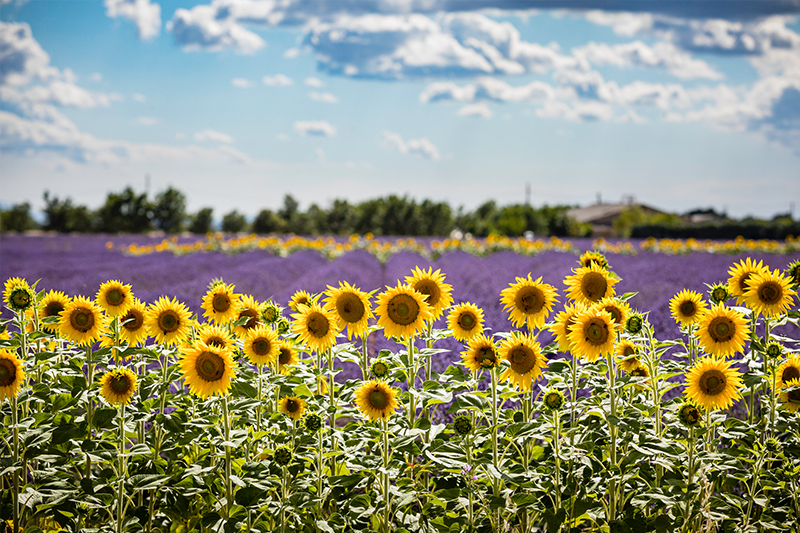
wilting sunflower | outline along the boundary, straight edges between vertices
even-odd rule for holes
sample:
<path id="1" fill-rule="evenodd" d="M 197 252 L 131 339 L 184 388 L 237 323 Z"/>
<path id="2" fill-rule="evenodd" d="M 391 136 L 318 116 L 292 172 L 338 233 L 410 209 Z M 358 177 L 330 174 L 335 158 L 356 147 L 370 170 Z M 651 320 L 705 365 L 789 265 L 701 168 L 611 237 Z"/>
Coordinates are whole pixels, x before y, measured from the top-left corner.
<path id="1" fill-rule="evenodd" d="M 211 346 L 222 347 L 233 349 L 235 345 L 235 339 L 226 327 L 218 325 L 204 324 L 198 328 L 197 332 L 199 340 Z"/>
<path id="2" fill-rule="evenodd" d="M 480 334 L 469 339 L 467 348 L 461 354 L 463 365 L 470 370 L 476 372 L 480 370 L 489 369 L 498 365 L 498 358 L 497 349 L 492 338 Z"/>
<path id="3" fill-rule="evenodd" d="M 105 329 L 107 320 L 102 311 L 94 302 L 82 296 L 78 296 L 66 305 L 59 322 L 59 330 L 64 337 L 81 345 L 89 345 L 95 342 L 99 336 L 101 330 Z"/>
<path id="4" fill-rule="evenodd" d="M 466 341 L 474 336 L 482 333 L 484 318 L 483 311 L 475 305 L 471 303 L 462 303 L 451 308 L 447 318 L 448 328 L 452 330 L 454 338 L 461 341 Z"/>
<path id="5" fill-rule="evenodd" d="M 131 285 L 123 283 L 117 280 L 110 280 L 101 284 L 95 298 L 97 303 L 103 308 L 106 314 L 111 317 L 121 316 L 132 305 L 134 296 L 132 290 Z"/>
<path id="6" fill-rule="evenodd" d="M 121 339 L 125 341 L 131 346 L 135 346 L 144 342 L 147 337 L 147 329 L 145 325 L 145 318 L 147 310 L 145 304 L 137 298 L 134 298 L 131 306 L 119 319 L 121 325 L 120 332 Z"/>
<path id="7" fill-rule="evenodd" d="M 298 364 L 299 360 L 296 349 L 294 345 L 284 340 L 280 340 L 278 343 L 278 371 L 285 374 L 289 372 L 291 366 Z"/>
<path id="8" fill-rule="evenodd" d="M 212 283 L 204 297 L 201 306 L 204 311 L 204 316 L 217 324 L 224 324 L 229 322 L 236 317 L 240 306 L 240 295 L 234 292 L 234 284 L 226 284 L 220 280 Z"/>
<path id="9" fill-rule="evenodd" d="M 165 296 L 160 298 L 146 310 L 145 323 L 149 334 L 155 338 L 158 343 L 176 345 L 189 335 L 191 328 L 191 314 L 185 305 L 174 298 L 170 299 Z"/>
<path id="10" fill-rule="evenodd" d="M 568 336 L 572 346 L 572 352 L 584 358 L 589 362 L 595 362 L 600 356 L 610 353 L 614 348 L 616 334 L 613 320 L 608 312 L 595 310 L 590 308 L 576 317 L 574 326 Z"/>
<path id="11" fill-rule="evenodd" d="M 772 273 L 767 269 L 753 274 L 748 281 L 748 288 L 744 294 L 745 305 L 757 313 L 762 314 L 766 317 L 774 317 L 786 313 L 793 304 L 793 297 L 796 293 L 791 287 L 791 281 L 776 268 Z"/>
<path id="12" fill-rule="evenodd" d="M 373 317 L 369 295 L 345 281 L 340 283 L 338 288 L 328 286 L 324 308 L 334 314 L 338 321 L 338 328 L 341 332 L 346 329 L 348 340 L 354 335 L 361 336 L 366 330 L 369 319 Z"/>
<path id="13" fill-rule="evenodd" d="M 431 306 L 433 315 L 431 320 L 438 320 L 442 315 L 445 309 L 453 303 L 452 292 L 452 286 L 444 282 L 445 276 L 439 269 L 434 272 L 431 266 L 427 271 L 420 269 L 418 266 L 412 269 L 412 275 L 404 277 L 406 284 L 418 292 L 424 295 L 426 303 Z"/>
<path id="14" fill-rule="evenodd" d="M 671 299 L 669 304 L 671 313 L 677 322 L 685 326 L 696 324 L 700 319 L 708 307 L 700 294 L 694 291 L 684 289 L 679 292 Z"/>
<path id="15" fill-rule="evenodd" d="M 301 419 L 305 413 L 306 403 L 304 400 L 298 397 L 284 397 L 279 401 L 278 406 L 280 412 L 296 421 Z"/>
<path id="16" fill-rule="evenodd" d="M 128 404 L 135 393 L 137 385 L 137 378 L 131 371 L 125 368 L 116 368 L 102 375 L 100 381 L 101 389 L 100 394 L 110 405 Z"/>
<path id="17" fill-rule="evenodd" d="M 574 325 L 576 317 L 587 310 L 588 306 L 581 302 L 575 302 L 571 305 L 567 304 L 563 310 L 555 316 L 554 322 L 549 328 L 552 333 L 556 336 L 559 350 L 565 352 L 570 351 L 572 347 L 568 337 Z"/>
<path id="18" fill-rule="evenodd" d="M 289 308 L 295 312 L 300 312 L 299 306 L 307 306 L 317 301 L 317 297 L 311 295 L 307 292 L 303 290 L 299 290 L 293 294 L 288 303 Z"/>
<path id="19" fill-rule="evenodd" d="M 619 329 L 623 328 L 631 311 L 630 305 L 614 297 L 607 297 L 602 299 L 593 305 L 594 309 L 605 311 L 609 313 L 615 325 Z"/>
<path id="20" fill-rule="evenodd" d="M 736 297 L 737 305 L 744 305 L 744 295 L 748 288 L 748 283 L 751 276 L 757 273 L 760 273 L 768 269 L 763 265 L 762 261 L 754 262 L 749 257 L 733 265 L 728 272 L 730 276 L 727 283 L 730 295 Z"/>
<path id="21" fill-rule="evenodd" d="M 580 256 L 579 261 L 582 267 L 589 267 L 594 264 L 604 269 L 609 269 L 609 264 L 604 254 L 600 252 L 596 251 L 586 251 Z"/>
<path id="22" fill-rule="evenodd" d="M 359 411 L 373 421 L 381 419 L 388 419 L 391 414 L 397 409 L 396 391 L 384 382 L 379 380 L 371 380 L 362 384 L 356 392 L 355 402 Z"/>
<path id="23" fill-rule="evenodd" d="M 402 339 L 414 336 L 425 327 L 425 322 L 433 319 L 433 312 L 431 306 L 426 301 L 425 296 L 407 285 L 399 285 L 393 288 L 389 288 L 378 296 L 378 306 L 377 310 L 378 318 L 377 324 L 384 329 L 384 333 L 387 338 L 397 337 Z"/>
<path id="24" fill-rule="evenodd" d="M 258 365 L 271 364 L 279 354 L 279 348 L 278 335 L 269 327 L 265 325 L 260 325 L 250 331 L 244 341 L 243 346 L 243 350 L 245 354 L 252 363 Z"/>
<path id="25" fill-rule="evenodd" d="M 521 327 L 529 322 L 535 327 L 539 328 L 543 327 L 545 321 L 556 301 L 557 290 L 549 284 L 542 283 L 540 277 L 533 281 L 530 272 L 526 278 L 517 277 L 515 283 L 511 283 L 508 288 L 502 289 L 500 302 L 504 305 L 504 311 L 509 312 L 509 318 L 516 327 Z"/>
<path id="26" fill-rule="evenodd" d="M 18 395 L 21 385 L 25 379 L 25 374 L 21 362 L 13 351 L 6 349 L 0 349 L 0 404 L 7 398 L 13 398 Z"/>
<path id="27" fill-rule="evenodd" d="M 742 381 L 739 372 L 735 369 L 730 368 L 731 363 L 712 356 L 697 361 L 686 375 L 686 395 L 691 401 L 707 410 L 713 410 L 726 409 L 731 406 L 736 399 L 740 398 L 739 390 L 742 386 Z"/>
<path id="28" fill-rule="evenodd" d="M 500 375 L 501 379 L 508 380 L 522 390 L 531 390 L 532 383 L 540 378 L 543 370 L 546 366 L 547 361 L 541 350 L 541 346 L 528 335 L 518 332 L 512 332 L 512 334 L 501 342 L 498 348 L 498 354 L 509 363 L 509 367 Z"/>
<path id="29" fill-rule="evenodd" d="M 51 290 L 43 297 L 39 303 L 39 318 L 43 319 L 51 317 L 55 317 L 60 319 L 60 314 L 66 307 L 70 300 L 66 294 L 60 291 Z M 57 323 L 53 324 L 49 324 L 43 321 L 42 324 L 43 329 L 51 333 L 57 333 L 58 329 Z"/>
<path id="30" fill-rule="evenodd" d="M 245 323 L 235 327 L 234 331 L 240 338 L 244 338 L 250 330 L 254 328 L 261 323 L 261 305 L 250 295 L 242 295 L 239 300 L 238 313 L 235 317 L 235 322 L 247 318 Z"/>
<path id="31" fill-rule="evenodd" d="M 700 344 L 708 354 L 724 357 L 743 350 L 745 342 L 750 332 L 746 319 L 741 313 L 719 304 L 712 307 L 705 312 L 698 324 L 697 336 Z"/>
<path id="32" fill-rule="evenodd" d="M 616 345 L 615 354 L 619 361 L 619 365 L 624 371 L 629 373 L 642 364 L 638 355 L 639 353 L 637 346 L 631 341 L 623 339 Z"/>
<path id="33" fill-rule="evenodd" d="M 589 304 L 597 302 L 604 298 L 616 295 L 614 287 L 618 280 L 605 269 L 595 264 L 588 267 L 581 267 L 573 270 L 573 274 L 565 278 L 564 283 L 568 288 L 568 295 L 571 299 Z"/>
<path id="34" fill-rule="evenodd" d="M 217 394 L 221 396 L 226 395 L 229 391 L 236 367 L 231 351 L 227 348 L 210 346 L 200 341 L 187 347 L 183 352 L 179 361 L 179 365 L 184 378 L 190 389 L 190 392 L 204 398 Z"/>
<path id="35" fill-rule="evenodd" d="M 313 302 L 307 306 L 299 306 L 299 312 L 291 316 L 295 319 L 292 325 L 292 329 L 293 333 L 297 334 L 302 341 L 312 349 L 319 353 L 323 352 L 335 344 L 338 331 L 338 325 L 335 316 L 330 312 L 324 309 L 316 302 Z"/>

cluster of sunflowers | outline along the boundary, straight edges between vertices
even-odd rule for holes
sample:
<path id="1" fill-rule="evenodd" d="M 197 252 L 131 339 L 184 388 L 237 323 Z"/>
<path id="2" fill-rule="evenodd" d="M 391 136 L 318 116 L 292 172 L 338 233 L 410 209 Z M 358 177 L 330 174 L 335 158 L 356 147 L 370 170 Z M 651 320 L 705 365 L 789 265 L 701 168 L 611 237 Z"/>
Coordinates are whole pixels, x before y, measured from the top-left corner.
<path id="1" fill-rule="evenodd" d="M 132 287 L 114 279 L 101 285 L 94 299 L 39 290 L 17 277 L 5 281 L 4 302 L 16 315 L 0 339 L 0 396 L 3 412 L 0 510 L 12 531 L 76 531 L 88 528 L 158 531 L 358 531 L 693 531 L 800 524 L 800 418 L 800 360 L 788 347 L 797 341 L 775 333 L 778 327 L 799 322 L 793 307 L 800 275 L 800 261 L 781 272 L 747 259 L 733 265 L 728 281 L 709 286 L 709 303 L 697 292 L 682 290 L 669 302 L 683 333 L 682 338 L 659 342 L 646 315 L 630 308 L 632 293 L 616 296 L 618 277 L 600 252 L 586 252 L 564 283 L 569 302 L 548 321 L 558 303 L 558 289 L 529 274 L 518 278 L 500 293 L 500 302 L 516 330 L 489 334 L 482 309 L 469 302 L 455 303 L 443 272 L 416 268 L 394 287 L 368 293 L 344 281 L 317 296 L 300 290 L 289 300 L 290 316 L 275 301 L 259 302 L 221 280 L 212 281 L 202 302 L 204 323 L 175 298 L 161 297 L 149 306 L 135 298 Z M 446 350 L 435 344 L 462 342 L 461 362 L 437 373 L 432 362 Z M 337 380 L 337 361 L 357 364 L 362 379 Z M 370 354 L 370 336 L 379 331 L 398 348 Z M 746 394 L 743 419 L 727 414 Z M 542 347 L 538 335 L 549 329 L 556 341 Z M 669 398 L 667 392 L 685 384 L 684 398 Z"/>
<path id="2" fill-rule="evenodd" d="M 640 243 L 640 247 L 647 251 L 681 255 L 697 252 L 736 254 L 759 252 L 760 253 L 787 254 L 796 252 L 800 250 L 800 240 L 790 235 L 783 241 L 765 239 L 753 240 L 740 236 L 733 240 L 720 241 L 689 238 L 685 240 L 681 239 L 657 239 L 651 236 Z"/>

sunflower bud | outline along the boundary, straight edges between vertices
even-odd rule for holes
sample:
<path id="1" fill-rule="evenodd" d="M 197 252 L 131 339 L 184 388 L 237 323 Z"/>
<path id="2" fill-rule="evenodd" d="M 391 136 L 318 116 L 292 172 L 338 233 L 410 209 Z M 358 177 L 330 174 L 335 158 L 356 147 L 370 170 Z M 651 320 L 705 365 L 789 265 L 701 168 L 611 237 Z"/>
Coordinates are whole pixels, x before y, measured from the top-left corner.
<path id="1" fill-rule="evenodd" d="M 306 416 L 304 420 L 304 425 L 305 429 L 312 433 L 319 431 L 322 426 L 322 420 L 320 416 L 316 414 L 312 413 Z"/>
<path id="2" fill-rule="evenodd" d="M 638 313 L 632 313 L 625 322 L 625 329 L 628 333 L 632 335 L 636 335 L 640 333 L 643 327 L 643 320 L 642 316 Z"/>
<path id="3" fill-rule="evenodd" d="M 285 317 L 281 317 L 277 319 L 274 325 L 275 329 L 278 333 L 282 335 L 288 332 L 290 328 L 290 323 Z"/>
<path id="4" fill-rule="evenodd" d="M 563 406 L 564 402 L 564 397 L 561 391 L 554 389 L 550 389 L 545 393 L 542 401 L 546 408 L 553 410 L 559 410 Z"/>
<path id="5" fill-rule="evenodd" d="M 374 376 L 380 379 L 386 378 L 389 374 L 389 368 L 387 363 L 383 359 L 378 359 L 373 362 L 370 368 L 371 371 Z"/>
<path id="6" fill-rule="evenodd" d="M 264 303 L 261 311 L 262 320 L 267 324 L 271 324 L 275 322 L 281 318 L 282 311 L 281 307 L 275 304 L 271 301 L 267 301 L 269 302 Z"/>
<path id="7" fill-rule="evenodd" d="M 35 296 L 32 290 L 26 286 L 18 286 L 11 289 L 7 299 L 7 303 L 12 310 L 16 312 L 24 312 L 32 306 L 35 300 Z"/>
<path id="8" fill-rule="evenodd" d="M 453 428 L 456 433 L 462 436 L 466 436 L 471 432 L 473 428 L 473 424 L 469 416 L 461 415 L 456 417 L 453 421 Z"/>
<path id="9" fill-rule="evenodd" d="M 273 460 L 280 466 L 286 466 L 292 462 L 293 456 L 293 451 L 287 446 L 281 446 L 276 449 L 273 456 Z"/>
<path id="10" fill-rule="evenodd" d="M 786 267 L 785 273 L 787 277 L 789 277 L 792 284 L 793 289 L 797 289 L 800 288 L 800 260 L 795 260 Z"/>
<path id="11" fill-rule="evenodd" d="M 700 424 L 701 414 L 698 408 L 694 405 L 690 403 L 685 403 L 680 409 L 678 413 L 678 417 L 681 423 L 687 427 L 694 427 Z"/>
<path id="12" fill-rule="evenodd" d="M 731 297 L 730 292 L 726 284 L 720 282 L 714 285 L 710 286 L 709 292 L 708 292 L 710 300 L 715 304 L 725 303 Z"/>
<path id="13" fill-rule="evenodd" d="M 777 342 L 771 342 L 766 346 L 765 351 L 766 355 L 771 358 L 776 358 L 783 354 L 783 348 L 781 344 Z"/>
<path id="14" fill-rule="evenodd" d="M 776 438 L 772 437 L 766 441 L 766 447 L 769 452 L 776 454 L 781 451 L 781 443 Z"/>

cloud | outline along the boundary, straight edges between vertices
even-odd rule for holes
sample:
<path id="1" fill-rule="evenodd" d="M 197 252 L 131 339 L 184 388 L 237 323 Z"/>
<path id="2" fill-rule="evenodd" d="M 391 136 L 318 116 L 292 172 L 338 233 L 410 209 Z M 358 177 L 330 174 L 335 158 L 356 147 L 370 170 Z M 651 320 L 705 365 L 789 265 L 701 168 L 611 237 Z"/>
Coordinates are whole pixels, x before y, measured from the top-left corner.
<path id="1" fill-rule="evenodd" d="M 135 123 L 140 125 L 147 126 L 151 126 L 156 125 L 162 122 L 161 118 L 153 117 L 146 117 L 138 117 L 135 121 Z"/>
<path id="2" fill-rule="evenodd" d="M 440 153 L 436 146 L 426 138 L 404 140 L 400 134 L 394 133 L 387 131 L 383 131 L 382 136 L 385 146 L 396 149 L 403 154 L 416 154 L 428 159 L 434 160 L 439 160 L 441 157 Z"/>
<path id="3" fill-rule="evenodd" d="M 293 59 L 299 56 L 302 52 L 299 48 L 291 48 L 289 49 L 288 49 L 284 52 L 283 57 L 287 59 Z"/>
<path id="4" fill-rule="evenodd" d="M 231 136 L 224 133 L 209 129 L 205 129 L 194 134 L 194 139 L 201 142 L 214 142 L 221 143 L 230 144 L 234 142 L 234 140 Z"/>
<path id="5" fill-rule="evenodd" d="M 499 102 L 541 101 L 551 99 L 556 96 L 557 89 L 545 82 L 535 81 L 526 85 L 515 87 L 502 80 L 490 77 L 482 77 L 471 83 L 461 86 L 453 82 L 436 82 L 429 85 L 421 92 L 419 99 L 421 103 L 428 103 L 449 101 L 466 102 L 472 102 L 484 100 Z"/>
<path id="6" fill-rule="evenodd" d="M 45 81 L 63 77 L 62 73 L 57 69 L 49 65 L 50 57 L 33 37 L 30 26 L 26 23 L 8 23 L 0 21 L 0 85 L 9 85 L 14 86 L 25 85 L 34 81 Z"/>
<path id="7" fill-rule="evenodd" d="M 315 152 L 317 156 L 319 161 L 325 161 L 327 158 L 326 154 L 321 148 L 317 147 L 315 150 Z"/>
<path id="8" fill-rule="evenodd" d="M 457 113 L 458 116 L 477 117 L 486 118 L 490 118 L 494 115 L 486 103 L 480 102 L 482 103 L 470 104 L 462 107 Z"/>
<path id="9" fill-rule="evenodd" d="M 331 93 L 327 92 L 323 92 L 321 93 L 313 91 L 309 93 L 309 97 L 313 100 L 325 103 L 330 103 L 334 104 L 339 102 L 337 97 Z"/>
<path id="10" fill-rule="evenodd" d="M 145 40 L 149 40 L 157 37 L 160 32 L 161 24 L 161 9 L 159 4 L 155 3 L 150 3 L 150 0 L 104 0 L 104 4 L 106 8 L 106 15 L 111 18 L 124 18 L 136 24 L 139 38 Z"/>
<path id="11" fill-rule="evenodd" d="M 304 85 L 311 87 L 320 88 L 324 86 L 324 83 L 319 78 L 313 77 L 307 77 L 304 81 Z"/>
<path id="12" fill-rule="evenodd" d="M 303 135 L 324 136 L 328 137 L 335 135 L 337 131 L 335 127 L 330 124 L 326 121 L 296 121 L 293 126 L 295 131 Z"/>
<path id="13" fill-rule="evenodd" d="M 282 74 L 278 74 L 274 76 L 264 76 L 262 79 L 263 84 L 269 86 L 289 86 L 293 85 L 293 80 L 290 78 Z"/>
<path id="14" fill-rule="evenodd" d="M 703 78 L 710 79 L 720 79 L 724 76 L 704 61 L 696 59 L 669 42 L 659 42 L 652 46 L 646 44 L 641 41 L 634 41 L 627 43 L 611 45 L 604 43 L 591 42 L 584 46 L 573 49 L 573 55 L 583 63 L 585 69 L 589 69 L 593 65 L 610 65 L 623 68 L 656 67 L 664 68 L 677 77 L 683 79 Z"/>
<path id="15" fill-rule="evenodd" d="M 255 84 L 245 78 L 235 78 L 231 80 L 232 86 L 239 88 L 249 88 L 254 86 Z"/>
<path id="16" fill-rule="evenodd" d="M 195 51 L 199 50 L 212 51 L 231 50 L 243 54 L 251 54 L 263 48 L 266 44 L 262 38 L 246 28 L 232 18 L 218 17 L 215 5 L 198 5 L 189 10 L 181 8 L 176 10 L 171 20 L 167 22 L 166 28 L 173 36 L 176 43 L 180 45 L 187 51 Z"/>
<path id="17" fill-rule="evenodd" d="M 132 96 L 132 99 L 137 102 L 145 102 L 146 100 L 146 96 L 142 94 L 138 93 L 134 93 Z"/>
<path id="18" fill-rule="evenodd" d="M 90 80 L 94 82 L 100 82 L 104 79 L 102 74 L 98 72 L 95 72 L 90 75 Z"/>

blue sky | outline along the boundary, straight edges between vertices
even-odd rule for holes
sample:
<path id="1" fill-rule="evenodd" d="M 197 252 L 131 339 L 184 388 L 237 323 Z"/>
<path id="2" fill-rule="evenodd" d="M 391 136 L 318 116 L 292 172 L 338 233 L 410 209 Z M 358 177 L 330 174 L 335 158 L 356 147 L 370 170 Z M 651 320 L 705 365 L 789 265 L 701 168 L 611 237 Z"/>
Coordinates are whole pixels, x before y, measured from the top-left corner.
<path id="1" fill-rule="evenodd" d="M 279 206 L 285 193 L 293 194 L 305 207 L 343 197 L 355 201 L 392 193 L 441 200 L 471 208 L 491 198 L 503 204 L 523 201 L 526 182 L 531 184 L 533 204 L 593 204 L 598 194 L 611 203 L 629 195 L 656 207 L 682 212 L 696 207 L 714 207 L 735 216 L 772 216 L 800 200 L 800 4 L 794 0 L 669 2 L 569 2 L 571 10 L 536 9 L 554 2 L 525 2 L 421 0 L 325 2 L 311 0 L 99 1 L 0 0 L 0 200 L 4 205 L 27 200 L 39 209 L 44 189 L 96 208 L 110 191 L 144 188 L 144 174 L 151 175 L 151 193 L 172 185 L 187 193 L 191 211 L 212 205 L 218 217 L 235 207 L 248 215 Z"/>

